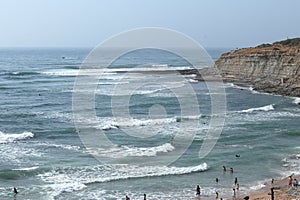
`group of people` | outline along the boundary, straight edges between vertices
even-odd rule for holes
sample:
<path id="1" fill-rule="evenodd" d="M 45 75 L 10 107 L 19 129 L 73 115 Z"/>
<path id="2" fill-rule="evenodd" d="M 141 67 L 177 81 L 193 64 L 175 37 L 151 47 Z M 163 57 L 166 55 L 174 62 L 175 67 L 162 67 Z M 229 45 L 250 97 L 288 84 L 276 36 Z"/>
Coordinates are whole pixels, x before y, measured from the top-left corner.
<path id="1" fill-rule="evenodd" d="M 236 195 L 236 191 L 240 190 L 239 189 L 239 185 L 237 177 L 235 177 L 234 181 L 233 194 L 234 198 Z M 200 196 L 201 192 L 201 189 L 199 185 L 197 185 L 196 188 L 196 195 L 199 196 Z M 225 166 L 223 166 L 223 173 L 226 173 L 227 170 Z M 216 184 L 219 184 L 219 180 L 220 182 L 219 178 L 216 178 L 215 180 Z M 216 190 L 216 199 L 219 199 L 219 194 Z M 233 174 L 233 169 L 232 166 L 230 169 L 230 173 Z M 221 200 L 223 199 L 221 198 L 220 198 Z"/>
<path id="2" fill-rule="evenodd" d="M 298 182 L 298 181 L 295 177 L 293 180 L 293 175 L 291 175 L 289 176 L 288 185 L 290 186 L 294 186 L 295 187 L 300 186 L 300 182 Z"/>
<path id="3" fill-rule="evenodd" d="M 225 173 L 227 171 L 225 166 L 223 166 L 223 172 Z M 230 170 L 230 173 L 233 173 L 233 168 L 231 166 Z"/>

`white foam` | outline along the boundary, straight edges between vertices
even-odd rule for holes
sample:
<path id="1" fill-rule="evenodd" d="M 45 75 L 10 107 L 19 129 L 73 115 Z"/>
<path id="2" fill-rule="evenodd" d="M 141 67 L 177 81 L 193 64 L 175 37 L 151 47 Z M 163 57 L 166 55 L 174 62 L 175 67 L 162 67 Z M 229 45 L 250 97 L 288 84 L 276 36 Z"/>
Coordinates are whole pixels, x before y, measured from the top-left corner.
<path id="1" fill-rule="evenodd" d="M 118 147 L 114 147 L 106 150 L 100 150 L 99 149 L 98 154 L 104 155 L 103 156 L 115 158 L 121 158 L 130 156 L 131 157 L 153 157 L 157 155 L 159 153 L 164 153 L 172 151 L 176 148 L 169 143 L 165 143 L 165 144 L 159 146 L 149 147 L 142 147 L 126 146 L 126 145 Z"/>
<path id="2" fill-rule="evenodd" d="M 69 192 L 78 191 L 83 189 L 87 187 L 85 184 L 80 184 L 82 183 L 73 182 L 75 183 L 62 184 L 62 187 L 60 189 L 61 194 L 63 192 Z"/>
<path id="3" fill-rule="evenodd" d="M 106 69 L 101 69 L 102 68 L 98 69 L 58 69 L 46 71 L 38 72 L 43 75 L 56 76 L 96 76 L 98 77 L 101 73 L 101 79 L 110 80 L 115 80 L 119 78 L 118 76 L 116 77 L 114 76 L 119 75 L 115 72 L 112 72 Z"/>
<path id="4" fill-rule="evenodd" d="M 7 134 L 0 131 L 0 144 L 12 143 L 18 141 L 29 139 L 34 137 L 34 134 L 30 132 L 24 132 L 20 134 Z"/>
<path id="5" fill-rule="evenodd" d="M 274 110 L 273 104 L 265 106 L 262 107 L 254 108 L 252 108 L 240 111 L 238 112 L 245 113 L 251 113 L 257 111 L 270 111 Z"/>
<path id="6" fill-rule="evenodd" d="M 295 97 L 293 103 L 299 105 L 300 105 L 300 98 Z"/>
<path id="7" fill-rule="evenodd" d="M 69 70 L 63 69 L 59 69 L 61 70 L 56 70 L 46 71 L 40 72 L 40 74 L 53 76 L 77 76 L 79 71 L 80 70 L 72 69 L 67 69 Z"/>
<path id="8" fill-rule="evenodd" d="M 263 188 L 267 186 L 264 184 L 259 183 L 258 185 L 252 186 L 250 188 L 251 190 L 255 190 L 255 191 Z"/>
<path id="9" fill-rule="evenodd" d="M 104 118 L 99 118 L 97 123 L 96 128 L 103 130 L 116 129 L 116 128 L 125 127 L 145 126 L 158 125 L 172 123 L 176 122 L 176 120 L 175 118 L 171 118 L 153 119 L 141 119 L 129 118 L 131 119 L 123 118 L 116 118 L 106 117 Z"/>
<path id="10" fill-rule="evenodd" d="M 191 83 L 197 83 L 199 81 L 194 79 L 192 79 L 187 80 Z"/>
<path id="11" fill-rule="evenodd" d="M 204 163 L 196 166 L 184 167 L 178 167 L 156 166 L 146 166 L 118 164 L 119 165 L 101 165 L 89 167 L 65 168 L 50 171 L 43 174 L 38 175 L 42 180 L 48 183 L 55 184 L 65 184 L 65 185 L 76 182 L 76 183 L 85 185 L 91 183 L 100 183 L 121 180 L 132 178 L 153 177 L 172 175 L 179 175 L 205 171 L 208 170 L 208 164 Z"/>
<path id="12" fill-rule="evenodd" d="M 12 169 L 12 170 L 17 171 L 31 171 L 39 168 L 39 166 L 32 166 L 34 167 L 20 168 L 16 169 Z"/>
<path id="13" fill-rule="evenodd" d="M 81 149 L 81 147 L 79 146 L 65 144 L 61 144 L 47 143 L 38 143 L 38 145 L 49 147 L 51 147 L 63 149 L 67 150 L 80 151 Z"/>

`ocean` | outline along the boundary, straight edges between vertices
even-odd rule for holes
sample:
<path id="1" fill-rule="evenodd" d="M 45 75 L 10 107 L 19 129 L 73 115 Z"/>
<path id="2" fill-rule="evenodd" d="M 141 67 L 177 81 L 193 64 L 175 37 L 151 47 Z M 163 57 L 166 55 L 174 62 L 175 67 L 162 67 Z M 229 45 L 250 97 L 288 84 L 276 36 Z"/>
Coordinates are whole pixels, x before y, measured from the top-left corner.
<path id="1" fill-rule="evenodd" d="M 234 178 L 238 177 L 239 189 L 236 195 L 241 197 L 262 187 L 273 178 L 276 180 L 294 173 L 299 173 L 300 165 L 300 132 L 299 125 L 300 113 L 299 98 L 279 96 L 254 91 L 251 87 L 245 88 L 228 83 L 223 84 L 226 94 L 226 113 L 224 126 L 215 146 L 206 157 L 200 159 L 198 154 L 209 130 L 212 113 L 210 92 L 205 82 L 195 81 L 192 75 L 181 75 L 185 81 L 178 82 L 176 78 L 164 86 L 159 83 L 147 83 L 147 77 L 155 77 L 159 80 L 175 77 L 169 69 L 178 70 L 191 68 L 186 61 L 170 53 L 148 49 L 138 51 L 125 55 L 113 63 L 103 76 L 99 76 L 94 94 L 95 118 L 86 117 L 84 131 L 103 134 L 114 144 L 96 149 L 100 157 L 107 157 L 117 163 L 102 162 L 82 140 L 82 134 L 74 121 L 73 100 L 75 82 L 83 62 L 92 49 L 86 48 L 0 48 L 0 199 L 44 200 L 57 199 L 110 199 L 125 199 L 126 194 L 132 199 L 143 199 L 143 195 L 147 193 L 147 199 L 196 199 L 196 184 L 201 186 L 201 199 L 214 199 L 216 190 L 223 199 L 232 199 Z M 166 157 L 180 147 L 174 140 L 177 134 L 187 135 L 192 132 L 196 134 L 179 158 L 165 165 L 136 163 L 137 160 L 153 160 L 162 156 Z M 192 88 L 197 100 L 197 104 L 187 106 L 200 111 L 199 115 L 182 115 L 181 109 L 185 109 L 187 105 L 181 105 L 180 99 L 189 100 L 191 93 L 175 94 L 176 88 L 184 88 L 187 84 Z M 214 48 L 207 51 L 214 61 L 223 53 L 231 49 Z M 141 85 L 130 86 L 136 79 L 143 80 Z M 15 197 L 11 192 L 14 186 L 20 191 Z M 127 102 L 127 113 L 123 115 L 123 102 Z M 143 66 L 137 71 L 130 71 L 136 66 Z M 227 170 L 224 174 L 222 166 L 226 166 Z M 233 174 L 228 170 L 233 167 Z M 80 91 L 84 96 L 86 91 Z M 117 94 L 116 87 L 120 90 Z M 214 182 L 219 178 L 219 183 Z"/>

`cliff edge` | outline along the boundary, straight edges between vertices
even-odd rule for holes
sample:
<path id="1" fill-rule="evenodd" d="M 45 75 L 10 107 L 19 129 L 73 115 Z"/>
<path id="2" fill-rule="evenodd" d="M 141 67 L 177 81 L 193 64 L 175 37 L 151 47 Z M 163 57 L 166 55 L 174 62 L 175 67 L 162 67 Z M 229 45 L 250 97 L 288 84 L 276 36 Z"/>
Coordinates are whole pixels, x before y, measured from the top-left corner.
<path id="1" fill-rule="evenodd" d="M 265 44 L 257 46 L 257 47 L 241 49 L 229 52 L 224 54 L 216 61 L 215 66 L 220 72 L 225 82 L 231 82 L 240 85 L 247 85 L 252 86 L 255 90 L 289 96 L 295 96 L 300 97 L 300 38 L 295 38 L 273 43 L 274 44 Z"/>

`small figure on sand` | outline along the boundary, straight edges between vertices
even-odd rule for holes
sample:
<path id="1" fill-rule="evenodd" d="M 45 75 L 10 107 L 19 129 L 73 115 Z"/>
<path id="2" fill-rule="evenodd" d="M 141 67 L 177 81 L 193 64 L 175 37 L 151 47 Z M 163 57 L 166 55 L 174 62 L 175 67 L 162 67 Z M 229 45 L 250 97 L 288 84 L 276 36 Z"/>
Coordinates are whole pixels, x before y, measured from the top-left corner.
<path id="1" fill-rule="evenodd" d="M 237 189 L 233 188 L 233 197 L 236 197 L 236 190 Z"/>
<path id="2" fill-rule="evenodd" d="M 223 171 L 225 174 L 226 170 L 226 167 L 224 165 L 223 167 Z"/>
<path id="3" fill-rule="evenodd" d="M 230 169 L 230 173 L 233 173 L 233 168 L 231 167 Z"/>
<path id="4" fill-rule="evenodd" d="M 294 187 L 297 187 L 299 184 L 298 180 L 295 178 L 292 184 L 293 184 Z"/>
<path id="5" fill-rule="evenodd" d="M 196 195 L 199 196 L 200 196 L 201 190 L 199 185 L 197 185 L 196 190 Z"/>
<path id="6" fill-rule="evenodd" d="M 288 186 L 292 186 L 292 180 L 293 182 L 292 176 L 293 175 L 289 176 L 288 182 Z"/>

